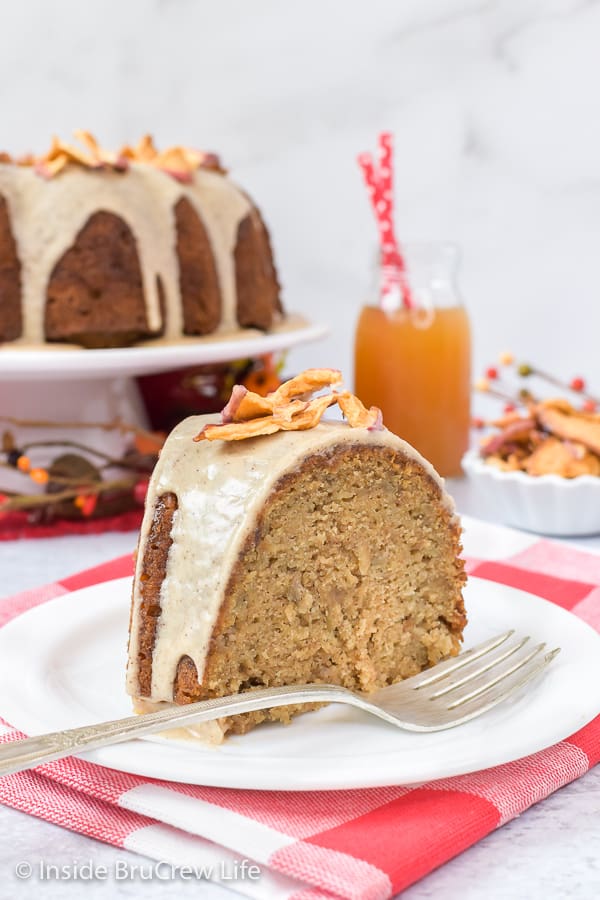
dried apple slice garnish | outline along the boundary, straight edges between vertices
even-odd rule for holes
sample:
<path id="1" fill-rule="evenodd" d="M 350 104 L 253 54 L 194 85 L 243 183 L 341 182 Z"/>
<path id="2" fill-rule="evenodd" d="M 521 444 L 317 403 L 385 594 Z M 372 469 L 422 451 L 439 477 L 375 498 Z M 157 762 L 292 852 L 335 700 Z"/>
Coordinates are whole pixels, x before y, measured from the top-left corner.
<path id="1" fill-rule="evenodd" d="M 341 384 L 342 376 L 339 370 L 323 368 L 308 369 L 291 379 L 281 384 L 279 388 L 269 396 L 276 405 L 294 398 L 306 398 L 320 390 Z"/>
<path id="2" fill-rule="evenodd" d="M 312 416 L 311 402 L 297 399 L 285 404 L 274 407 L 272 415 L 277 422 L 286 423 L 299 421 L 300 414 L 306 413 Z M 314 404 L 316 401 L 312 401 Z"/>
<path id="3" fill-rule="evenodd" d="M 222 166 L 216 154 L 180 146 L 169 147 L 162 151 L 157 150 L 150 135 L 145 135 L 135 147 L 127 145 L 120 148 L 116 153 L 103 148 L 91 132 L 84 130 L 75 130 L 74 137 L 83 147 L 64 142 L 57 138 L 53 138 L 49 150 L 41 156 L 27 155 L 15 160 L 8 154 L 0 154 L 0 163 L 15 163 L 22 166 L 32 166 L 39 175 L 46 178 L 53 178 L 70 164 L 76 165 L 88 169 L 110 168 L 119 171 L 124 171 L 132 161 L 150 165 L 183 182 L 192 182 L 194 172 L 202 168 L 225 174 L 226 170 Z"/>
<path id="4" fill-rule="evenodd" d="M 311 429 L 318 425 L 326 409 L 338 403 L 350 426 L 378 430 L 383 428 L 381 411 L 374 406 L 367 410 L 359 399 L 348 392 L 331 392 L 312 398 L 313 393 L 342 383 L 341 372 L 333 369 L 309 369 L 284 383 L 275 391 L 264 398 L 240 385 L 235 386 L 230 399 L 222 413 L 222 424 L 212 423 L 206 425 L 193 440 L 217 440 L 234 441 L 271 434 L 280 431 L 297 431 Z"/>
<path id="5" fill-rule="evenodd" d="M 207 424 L 198 435 L 194 436 L 194 441 L 200 441 L 205 439 L 210 441 L 214 440 L 235 441 L 274 433 L 282 429 L 282 424 L 276 421 L 273 416 L 266 416 L 240 423 L 220 424 Z"/>
<path id="6" fill-rule="evenodd" d="M 349 425 L 354 428 L 359 427 L 365 427 L 369 430 L 374 431 L 383 429 L 383 419 L 381 410 L 377 407 L 373 406 L 367 409 L 357 396 L 345 392 L 338 395 L 337 400 L 340 408 Z"/>
<path id="7" fill-rule="evenodd" d="M 234 422 L 241 422 L 272 414 L 273 406 L 269 399 L 250 391 L 242 385 L 234 385 L 230 399 L 222 412 L 222 420 L 225 425 Z"/>

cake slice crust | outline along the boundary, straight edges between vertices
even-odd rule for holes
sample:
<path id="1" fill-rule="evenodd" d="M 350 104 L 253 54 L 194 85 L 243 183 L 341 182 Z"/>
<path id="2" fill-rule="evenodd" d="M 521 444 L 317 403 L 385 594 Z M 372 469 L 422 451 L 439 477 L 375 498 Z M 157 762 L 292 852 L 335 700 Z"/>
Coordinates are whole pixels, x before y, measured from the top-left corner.
<path id="1" fill-rule="evenodd" d="M 438 481 L 412 456 L 392 446 L 335 443 L 314 453 L 276 480 L 251 525 L 229 574 L 206 654 L 204 668 L 200 673 L 192 657 L 184 652 L 177 663 L 173 686 L 173 701 L 181 703 L 243 691 L 254 687 L 316 682 L 337 684 L 366 693 L 408 677 L 458 651 L 466 619 L 461 591 L 465 578 L 460 552 L 460 527 Z M 160 581 L 149 576 L 156 553 L 156 536 L 147 542 L 140 570 L 145 598 L 138 627 L 143 630 L 147 610 L 160 608 Z M 294 714 L 308 710 L 305 706 L 259 711 L 221 721 L 223 732 L 242 733 L 263 721 L 289 721 Z M 138 695 L 151 698 L 152 660 L 147 644 L 139 658 Z"/>
<path id="2" fill-rule="evenodd" d="M 22 333 L 21 285 L 21 266 L 11 225 L 8 206 L 4 198 L 0 193 L 0 341 L 11 341 L 17 339 Z"/>

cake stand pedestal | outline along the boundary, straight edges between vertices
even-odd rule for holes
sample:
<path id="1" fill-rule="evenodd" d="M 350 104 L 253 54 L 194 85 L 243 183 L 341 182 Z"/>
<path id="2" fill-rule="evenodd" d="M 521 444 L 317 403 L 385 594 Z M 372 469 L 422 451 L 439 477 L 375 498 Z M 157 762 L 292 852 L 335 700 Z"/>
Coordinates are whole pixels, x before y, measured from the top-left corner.
<path id="1" fill-rule="evenodd" d="M 52 442 L 73 441 L 117 458 L 123 451 L 124 435 L 116 429 L 108 430 L 92 426 L 92 423 L 110 423 L 119 420 L 128 424 L 146 428 L 148 424 L 145 410 L 135 380 L 117 377 L 82 380 L 73 379 L 42 382 L 33 380 L 0 382 L 0 429 L 15 432 L 19 442 L 25 443 L 37 441 Z M 35 459 L 37 465 L 47 466 L 61 451 L 59 446 L 36 448 Z M 8 470 L 3 475 L 3 486 L 16 490 L 23 477 Z M 44 427 L 27 427 L 17 424 L 20 420 L 43 423 Z M 62 423 L 76 423 L 77 427 L 67 428 Z M 64 452 L 70 452 L 66 446 Z"/>
<path id="2" fill-rule="evenodd" d="M 32 349 L 0 349 L 0 429 L 16 430 L 20 442 L 55 440 L 79 442 L 117 458 L 122 454 L 124 439 L 119 431 L 92 427 L 92 423 L 109 423 L 117 420 L 146 429 L 148 421 L 134 377 L 199 365 L 228 362 L 237 359 L 252 358 L 323 338 L 329 332 L 325 326 L 310 324 L 300 317 L 292 315 L 268 334 L 248 329 L 231 336 L 214 336 L 119 349 L 93 350 L 54 346 Z M 58 454 L 56 446 L 36 451 L 36 464 L 45 465 Z M 11 424 L 10 419 L 51 423 L 42 430 Z M 79 427 L 68 429 L 59 423 L 76 422 Z M 3 478 L 6 488 L 13 487 Z"/>

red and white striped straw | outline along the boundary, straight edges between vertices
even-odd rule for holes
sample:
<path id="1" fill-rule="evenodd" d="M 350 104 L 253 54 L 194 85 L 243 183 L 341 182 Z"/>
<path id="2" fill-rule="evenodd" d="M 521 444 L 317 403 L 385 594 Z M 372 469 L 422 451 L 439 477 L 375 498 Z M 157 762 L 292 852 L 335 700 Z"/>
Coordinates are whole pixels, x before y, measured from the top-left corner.
<path id="1" fill-rule="evenodd" d="M 412 308 L 414 304 L 407 276 L 406 264 L 397 241 L 394 225 L 393 192 L 393 138 L 390 132 L 383 132 L 378 137 L 379 164 L 376 170 L 371 153 L 361 153 L 358 159 L 370 197 L 378 228 L 381 253 L 381 302 L 383 306 L 387 297 L 399 288 L 404 308 Z"/>

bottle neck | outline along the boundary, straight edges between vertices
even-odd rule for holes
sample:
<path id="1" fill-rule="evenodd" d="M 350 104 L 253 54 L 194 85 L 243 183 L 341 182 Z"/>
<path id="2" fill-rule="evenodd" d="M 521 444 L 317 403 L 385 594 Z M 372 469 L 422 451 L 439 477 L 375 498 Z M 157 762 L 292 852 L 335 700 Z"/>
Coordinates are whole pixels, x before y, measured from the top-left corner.
<path id="1" fill-rule="evenodd" d="M 372 302 L 390 311 L 401 308 L 406 297 L 406 286 L 408 286 L 409 297 L 415 307 L 427 309 L 456 307 L 462 305 L 457 283 L 459 252 L 455 244 L 439 242 L 408 243 L 401 248 L 405 267 L 405 271 L 396 273 L 397 277 L 390 279 L 390 270 L 382 268 L 379 253 L 377 257 L 375 277 L 372 289 Z"/>

